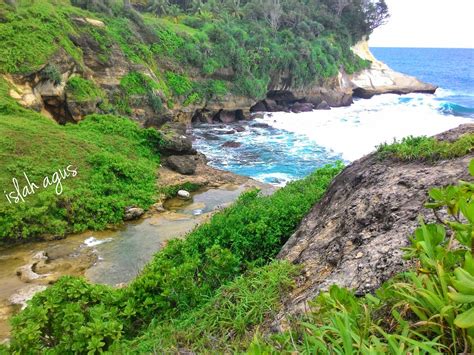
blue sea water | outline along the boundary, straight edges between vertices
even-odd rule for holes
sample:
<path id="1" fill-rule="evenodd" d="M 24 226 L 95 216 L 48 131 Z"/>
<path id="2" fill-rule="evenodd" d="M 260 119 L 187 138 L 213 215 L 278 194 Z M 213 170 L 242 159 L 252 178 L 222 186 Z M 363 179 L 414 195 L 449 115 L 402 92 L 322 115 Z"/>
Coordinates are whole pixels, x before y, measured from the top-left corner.
<path id="1" fill-rule="evenodd" d="M 448 113 L 452 113 L 456 115 L 462 115 L 474 117 L 474 49 L 432 48 L 370 48 L 375 57 L 388 65 L 394 70 L 412 75 L 423 81 L 435 84 L 443 90 L 448 90 L 447 95 L 441 99 L 444 103 L 441 109 Z"/>
<path id="2" fill-rule="evenodd" d="M 327 111 L 316 111 L 305 113 L 268 113 L 263 117 L 250 122 L 242 122 L 232 125 L 201 125 L 193 129 L 195 147 L 207 156 L 211 166 L 249 176 L 261 181 L 277 185 L 283 185 L 289 181 L 304 177 L 316 168 L 338 160 L 348 162 L 353 161 L 374 150 L 379 144 L 411 135 L 433 135 L 467 122 L 474 122 L 474 49 L 424 49 L 402 48 L 372 48 L 374 55 L 395 70 L 415 77 L 438 86 L 437 94 L 380 95 L 369 100 L 357 99 L 351 107 L 337 108 Z M 234 147 L 222 146 L 227 142 L 234 142 Z M 244 131 L 236 130 L 237 126 L 244 127 Z"/>

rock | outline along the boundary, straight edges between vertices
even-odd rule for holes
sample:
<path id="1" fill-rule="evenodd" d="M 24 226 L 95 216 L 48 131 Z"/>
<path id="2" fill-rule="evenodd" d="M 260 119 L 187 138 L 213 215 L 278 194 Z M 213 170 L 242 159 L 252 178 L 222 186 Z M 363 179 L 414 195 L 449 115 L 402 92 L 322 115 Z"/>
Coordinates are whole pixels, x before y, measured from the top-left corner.
<path id="1" fill-rule="evenodd" d="M 125 210 L 124 220 L 127 221 L 135 220 L 141 217 L 145 212 L 142 208 L 141 208 L 130 206 L 131 207 L 126 207 Z"/>
<path id="2" fill-rule="evenodd" d="M 165 154 L 174 155 L 193 155 L 197 153 L 192 146 L 192 142 L 191 138 L 186 135 L 186 126 L 179 124 L 166 123 L 160 130 L 162 134 L 162 149 Z"/>
<path id="3" fill-rule="evenodd" d="M 314 108 L 313 104 L 311 103 L 305 103 L 297 102 L 291 106 L 291 111 L 295 113 L 306 112 L 311 112 Z"/>
<path id="4" fill-rule="evenodd" d="M 402 162 L 389 160 L 381 160 L 373 153 L 349 165 L 336 177 L 324 196 L 312 209 L 279 253 L 278 257 L 302 266 L 303 272 L 297 289 L 289 294 L 283 302 L 284 308 L 276 319 L 302 311 L 321 290 L 326 290 L 334 284 L 352 289 L 359 295 L 372 292 L 392 276 L 407 269 L 410 265 L 403 257 L 402 248 L 409 245 L 409 238 L 418 225 L 418 216 L 422 216 L 426 222 L 436 221 L 432 211 L 424 208 L 428 190 L 433 187 L 454 184 L 461 180 L 470 180 L 468 169 L 469 162 L 473 159 L 474 153 L 459 158 L 435 162 Z M 468 124 L 436 137 L 452 139 L 468 132 L 474 133 L 474 124 Z"/>
<path id="5" fill-rule="evenodd" d="M 17 275 L 23 283 L 30 283 L 37 280 L 42 278 L 46 276 L 40 275 L 33 271 L 34 264 L 29 264 L 18 268 L 16 272 Z"/>
<path id="6" fill-rule="evenodd" d="M 246 131 L 245 127 L 241 126 L 237 126 L 233 129 L 235 129 L 235 131 L 240 133 Z"/>
<path id="7" fill-rule="evenodd" d="M 183 155 L 178 156 L 174 155 L 170 156 L 166 159 L 166 165 L 171 169 L 181 174 L 186 175 L 191 175 L 195 173 L 197 164 L 196 156 Z"/>
<path id="8" fill-rule="evenodd" d="M 222 147 L 227 148 L 225 147 L 232 148 L 237 148 L 241 146 L 242 144 L 238 142 L 232 141 L 228 141 L 221 145 Z"/>
<path id="9" fill-rule="evenodd" d="M 366 40 L 362 40 L 352 48 L 354 53 L 363 59 L 371 61 L 371 67 L 351 76 L 350 79 L 353 89 L 354 96 L 367 99 L 380 94 L 392 93 L 397 94 L 420 93 L 433 93 L 437 90 L 436 86 L 422 82 L 414 77 L 409 76 L 395 71 L 390 68 L 385 64 L 377 60 L 371 53 Z"/>
<path id="10" fill-rule="evenodd" d="M 235 111 L 229 110 L 221 110 L 216 114 L 215 119 L 223 123 L 228 124 L 241 120 L 245 119 L 243 112 L 243 110 L 233 110 Z"/>
<path id="11" fill-rule="evenodd" d="M 39 260 L 37 261 L 43 260 L 47 260 L 48 258 L 47 253 L 44 251 L 39 251 L 32 256 L 32 260 Z"/>
<path id="12" fill-rule="evenodd" d="M 260 128 L 270 128 L 271 126 L 265 123 L 253 123 L 251 127 Z"/>
<path id="13" fill-rule="evenodd" d="M 95 113 L 97 110 L 97 106 L 101 100 L 98 98 L 93 100 L 85 101 L 77 101 L 73 99 L 68 96 L 67 99 L 67 106 L 68 110 L 72 117 L 75 122 L 79 122 L 86 116 Z"/>
<path id="14" fill-rule="evenodd" d="M 177 194 L 177 196 L 183 199 L 190 199 L 191 196 L 189 192 L 185 190 L 179 190 Z"/>
<path id="15" fill-rule="evenodd" d="M 285 109 L 285 107 L 281 105 L 278 104 L 275 100 L 267 99 L 263 101 L 264 102 L 268 112 L 277 112 L 284 111 Z"/>
<path id="16" fill-rule="evenodd" d="M 330 110 L 331 108 L 327 102 L 326 101 L 322 101 L 317 107 L 316 109 L 319 110 Z"/>
<path id="17" fill-rule="evenodd" d="M 268 110 L 266 105 L 265 102 L 266 101 L 260 101 L 255 104 L 255 105 L 250 108 L 250 112 L 266 112 Z"/>
<path id="18" fill-rule="evenodd" d="M 26 287 L 22 288 L 14 294 L 9 298 L 9 302 L 14 305 L 20 305 L 22 310 L 27 307 L 27 302 L 33 298 L 35 294 L 36 294 L 43 291 L 48 287 L 44 285 L 33 285 Z"/>

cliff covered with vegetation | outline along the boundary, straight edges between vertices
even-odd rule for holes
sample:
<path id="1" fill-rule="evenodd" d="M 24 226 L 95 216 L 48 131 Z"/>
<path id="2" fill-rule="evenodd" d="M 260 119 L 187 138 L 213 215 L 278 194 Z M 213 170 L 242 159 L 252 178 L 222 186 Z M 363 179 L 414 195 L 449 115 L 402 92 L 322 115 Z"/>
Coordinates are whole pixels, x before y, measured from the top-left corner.
<path id="1" fill-rule="evenodd" d="M 114 113 L 133 117 L 143 122 L 153 116 L 155 122 L 161 123 L 173 116 L 183 115 L 189 121 L 197 110 L 210 110 L 215 114 L 221 109 L 246 110 L 273 90 L 302 90 L 314 96 L 322 96 L 315 88 L 339 89 L 335 79 L 341 71 L 351 74 L 367 67 L 369 63 L 354 55 L 349 48 L 383 22 L 388 13 L 384 2 L 348 1 L 274 1 L 266 0 L 244 1 L 201 1 L 197 2 L 175 1 L 131 1 L 124 4 L 120 1 L 55 1 L 36 0 L 32 1 L 14 1 L 0 5 L 0 38 L 3 45 L 0 51 L 0 73 L 11 75 L 11 81 L 16 84 L 14 96 L 27 106 L 48 113 L 60 122 L 80 120 L 89 113 Z M 326 94 L 328 100 L 336 104 L 338 99 Z"/>

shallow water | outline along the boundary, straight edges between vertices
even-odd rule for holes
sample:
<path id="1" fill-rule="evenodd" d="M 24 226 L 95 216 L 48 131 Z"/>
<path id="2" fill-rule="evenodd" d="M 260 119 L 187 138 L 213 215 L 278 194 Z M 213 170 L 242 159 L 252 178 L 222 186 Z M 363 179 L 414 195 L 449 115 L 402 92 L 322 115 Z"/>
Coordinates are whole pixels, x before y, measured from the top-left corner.
<path id="1" fill-rule="evenodd" d="M 246 188 L 228 186 L 218 189 L 203 190 L 192 194 L 192 199 L 187 201 L 176 199 L 169 200 L 165 205 L 168 211 L 126 224 L 120 229 L 100 232 L 88 232 L 69 236 L 65 239 L 45 242 L 39 242 L 0 248 L 0 342 L 8 337 L 9 332 L 8 319 L 17 309 L 10 304 L 9 298 L 13 295 L 46 282 L 37 279 L 31 283 L 24 283 L 16 274 L 19 267 L 33 263 L 32 257 L 39 252 L 45 251 L 48 256 L 50 264 L 56 265 L 54 272 L 56 276 L 63 275 L 83 275 L 92 282 L 113 285 L 126 283 L 132 280 L 152 257 L 168 240 L 183 236 L 210 217 L 211 213 L 235 201 Z M 91 254 L 95 262 L 90 266 Z"/>

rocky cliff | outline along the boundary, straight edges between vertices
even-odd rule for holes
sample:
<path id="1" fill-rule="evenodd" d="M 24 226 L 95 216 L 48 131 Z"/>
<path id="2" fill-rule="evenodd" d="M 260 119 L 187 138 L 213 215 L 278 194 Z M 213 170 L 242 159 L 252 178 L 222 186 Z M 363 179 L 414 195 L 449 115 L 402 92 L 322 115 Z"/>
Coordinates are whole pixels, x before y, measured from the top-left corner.
<path id="1" fill-rule="evenodd" d="M 303 266 L 303 272 L 298 281 L 298 287 L 287 297 L 284 310 L 280 315 L 287 313 L 293 314 L 306 309 L 309 302 L 322 290 L 326 290 L 330 285 L 336 284 L 353 289 L 358 295 L 373 291 L 389 278 L 407 267 L 401 248 L 408 245 L 410 236 L 418 224 L 417 218 L 421 216 L 428 221 L 435 219 L 432 212 L 423 207 L 427 199 L 427 191 L 431 188 L 454 184 L 463 179 L 469 179 L 468 166 L 470 161 L 474 156 L 473 152 L 464 157 L 436 162 L 380 160 L 376 152 L 353 163 L 337 176 L 324 197 L 303 220 L 298 228 L 282 249 L 278 257 Z M 453 141 L 463 134 L 474 134 L 474 124 L 467 124 L 437 136 L 439 140 Z"/>

